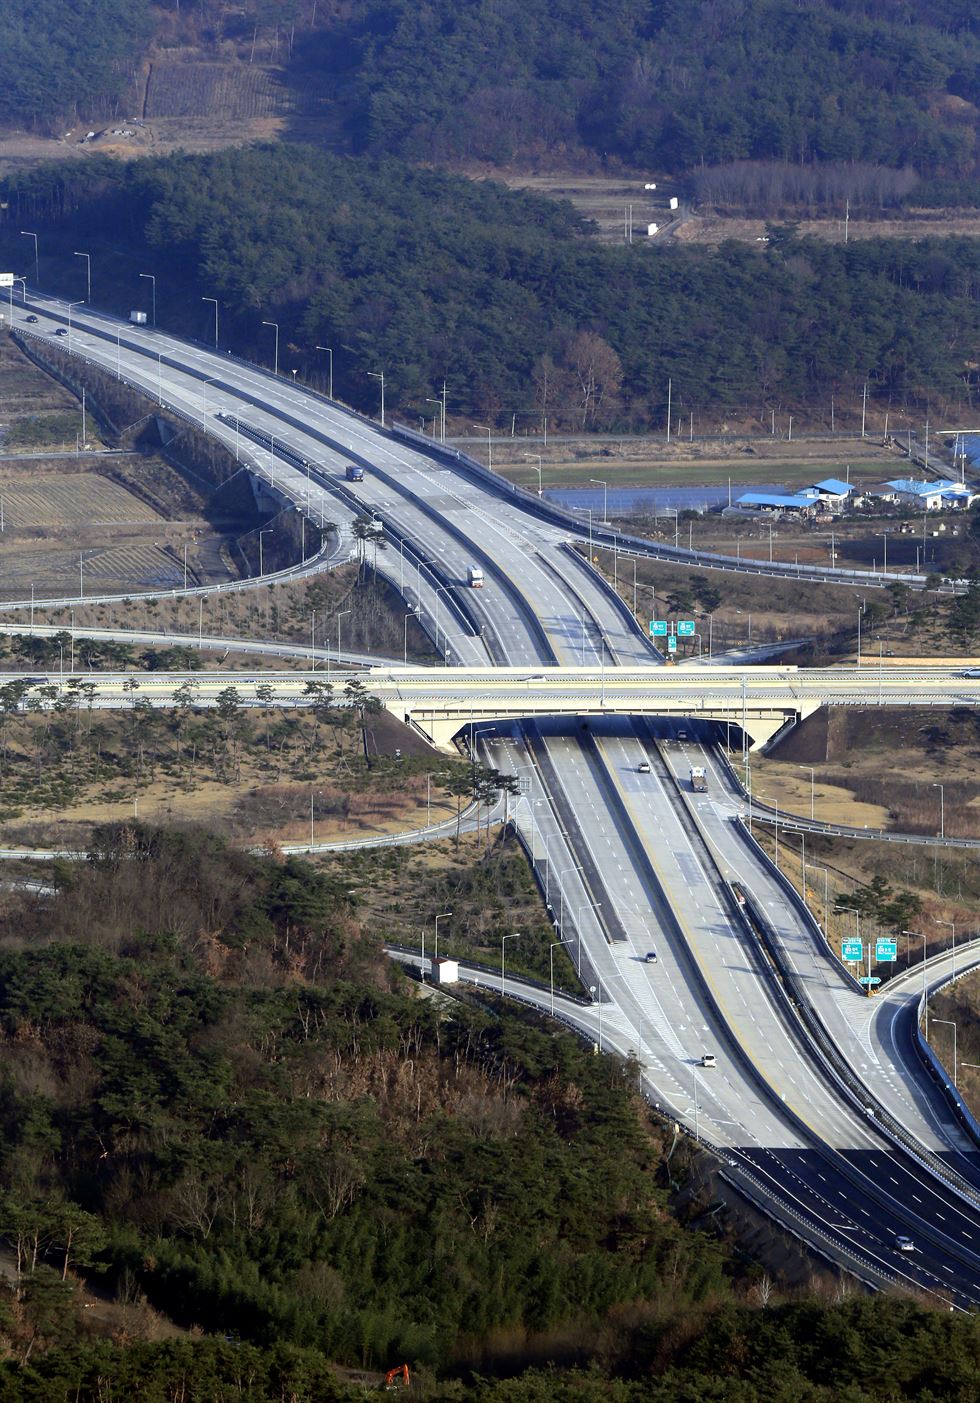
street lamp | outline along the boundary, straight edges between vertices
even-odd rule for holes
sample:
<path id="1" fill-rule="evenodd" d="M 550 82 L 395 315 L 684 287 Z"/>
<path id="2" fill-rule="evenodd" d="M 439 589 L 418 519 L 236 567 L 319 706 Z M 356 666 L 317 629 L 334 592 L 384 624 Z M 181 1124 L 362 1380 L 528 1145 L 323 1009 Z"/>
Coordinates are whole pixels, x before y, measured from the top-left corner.
<path id="1" fill-rule="evenodd" d="M 385 371 L 379 372 L 368 372 L 369 378 L 378 378 L 380 382 L 380 411 L 381 427 L 385 429 Z"/>
<path id="2" fill-rule="evenodd" d="M 590 483 L 603 486 L 604 490 L 603 505 L 603 524 L 608 524 L 608 514 L 607 510 L 608 492 L 608 485 L 605 480 L 589 479 Z"/>
<path id="3" fill-rule="evenodd" d="M 958 1076 L 957 1055 L 957 1026 L 955 1022 L 948 1020 L 933 1018 L 933 1024 L 943 1024 L 953 1028 L 953 1085 L 955 1090 L 957 1087 Z"/>
<path id="4" fill-rule="evenodd" d="M 444 435 L 442 431 L 441 417 L 442 403 L 442 398 L 425 397 L 425 402 L 432 403 L 438 407 L 440 412 L 438 420 L 434 414 L 434 426 L 433 437 L 435 437 L 435 426 L 436 422 L 440 422 L 440 441 L 444 441 Z"/>
<path id="5" fill-rule="evenodd" d="M 925 1022 L 925 1037 L 928 1042 L 928 1004 L 926 975 L 927 953 L 927 938 L 924 932 L 915 932 L 903 929 L 901 933 L 905 936 L 922 940 L 922 959 L 920 963 L 922 970 L 922 998 Z"/>
<path id="6" fill-rule="evenodd" d="M 797 767 L 810 771 L 811 779 L 811 801 L 810 806 L 811 812 L 810 816 L 812 822 L 815 817 L 815 793 L 814 789 L 815 781 L 815 771 L 814 767 L 802 765 Z"/>
<path id="7" fill-rule="evenodd" d="M 201 300 L 212 303 L 214 307 L 214 341 L 216 350 L 219 342 L 219 306 L 217 298 L 202 296 Z"/>
<path id="8" fill-rule="evenodd" d="M 564 938 L 550 944 L 549 949 L 550 983 L 551 1016 L 554 1016 L 555 1010 L 554 965 L 554 950 L 560 946 L 574 943 L 569 939 Z"/>
<path id="9" fill-rule="evenodd" d="M 438 914 L 435 918 L 435 947 L 434 960 L 438 961 L 438 926 L 439 920 L 450 918 L 454 915 L 452 911 Z"/>
<path id="10" fill-rule="evenodd" d="M 206 421 L 207 410 L 206 393 L 207 386 L 217 384 L 217 381 L 213 379 L 205 379 L 202 383 L 201 387 L 202 399 L 202 409 L 201 413 L 202 419 L 202 427 L 206 430 L 207 426 Z"/>
<path id="11" fill-rule="evenodd" d="M 32 231 L 20 231 L 21 236 L 30 237 L 34 240 L 35 260 L 35 274 L 36 284 L 39 285 L 39 264 L 38 241 L 38 234 Z"/>
<path id="12" fill-rule="evenodd" d="M 934 923 L 944 926 L 948 926 L 952 932 L 952 977 L 955 981 L 956 975 L 956 951 L 955 934 L 956 930 L 955 921 L 946 921 L 936 918 Z"/>
<path id="13" fill-rule="evenodd" d="M 259 576 L 260 578 L 264 575 L 263 543 L 262 539 L 265 534 L 274 534 L 274 528 L 264 528 L 258 532 L 259 556 Z"/>
<path id="14" fill-rule="evenodd" d="M 410 618 L 416 617 L 417 611 L 412 610 L 405 613 L 403 623 L 403 632 L 404 636 L 403 649 L 403 664 L 407 667 L 407 625 Z"/>
<path id="15" fill-rule="evenodd" d="M 341 628 L 340 621 L 343 616 L 350 615 L 353 611 L 350 609 L 338 611 L 337 618 L 337 660 L 339 669 L 341 658 Z"/>
<path id="16" fill-rule="evenodd" d="M 941 823 L 940 832 L 940 837 L 943 841 L 945 837 L 944 808 L 944 783 L 934 782 L 931 787 L 939 788 L 940 792 L 940 819 Z"/>
<path id="17" fill-rule="evenodd" d="M 523 455 L 525 459 L 536 459 L 538 478 L 538 495 L 540 498 L 543 494 L 542 479 L 542 456 L 539 454 L 530 454 L 526 453 Z"/>
<path id="18" fill-rule="evenodd" d="M 87 296 L 86 301 L 91 303 L 91 256 L 87 253 L 75 251 L 74 256 L 82 257 L 86 259 L 87 265 Z"/>
<path id="19" fill-rule="evenodd" d="M 521 933 L 517 932 L 509 935 L 505 935 L 501 937 L 501 994 L 505 995 L 505 942 L 509 939 L 520 938 Z"/>
<path id="20" fill-rule="evenodd" d="M 329 358 L 328 381 L 328 399 L 333 399 L 333 349 L 316 344 L 315 349 L 327 352 Z"/>
<path id="21" fill-rule="evenodd" d="M 152 324 L 154 328 L 156 325 L 156 300 L 155 275 L 143 273 L 137 275 L 142 279 L 147 279 L 151 281 L 151 288 Z"/>
<path id="22" fill-rule="evenodd" d="M 68 353 L 71 354 L 71 313 L 73 308 L 81 305 L 85 305 L 84 300 L 79 300 L 74 302 L 69 302 L 67 307 L 68 325 Z"/>
<path id="23" fill-rule="evenodd" d="M 473 425 L 473 428 L 479 431 L 486 431 L 488 435 L 488 469 L 492 472 L 492 431 L 491 427 L 480 425 Z"/>
<path id="24" fill-rule="evenodd" d="M 262 319 L 262 325 L 273 327 L 275 334 L 274 367 L 274 374 L 278 377 L 278 364 L 279 358 L 278 354 L 279 348 L 279 324 L 275 322 L 269 321 Z"/>

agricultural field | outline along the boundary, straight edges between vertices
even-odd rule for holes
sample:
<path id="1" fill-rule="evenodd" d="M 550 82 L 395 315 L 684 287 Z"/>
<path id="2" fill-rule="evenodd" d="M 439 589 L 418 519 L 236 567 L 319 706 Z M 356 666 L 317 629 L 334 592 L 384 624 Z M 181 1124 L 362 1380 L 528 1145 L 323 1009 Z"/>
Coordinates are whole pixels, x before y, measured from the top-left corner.
<path id="1" fill-rule="evenodd" d="M 135 525 L 159 521 L 159 514 L 138 498 L 107 478 L 93 473 L 61 474 L 32 474 L 13 476 L 0 472 L 0 497 L 3 501 L 4 530 L 69 527 L 76 524 L 88 526 Z"/>
<path id="2" fill-rule="evenodd" d="M 150 121 L 163 118 L 214 118 L 226 122 L 239 122 L 279 115 L 289 95 L 271 71 L 261 66 L 226 63 L 156 61 L 151 64 L 146 85 L 143 117 Z"/>
<path id="3" fill-rule="evenodd" d="M 543 490 L 595 486 L 597 478 L 607 482 L 609 489 L 627 487 L 675 487 L 726 486 L 730 479 L 734 488 L 744 489 L 743 484 L 769 482 L 795 487 L 829 476 L 845 477 L 857 484 L 869 484 L 903 471 L 906 455 L 894 447 L 883 447 L 880 439 L 855 437 L 832 442 L 820 439 L 786 440 L 786 424 L 779 425 L 777 435 L 762 435 L 760 423 L 751 437 L 736 433 L 726 440 L 676 437 L 669 445 L 664 436 L 624 437 L 552 438 L 547 446 L 518 437 L 493 443 L 493 468 L 508 480 L 536 489 L 538 485 L 537 460 L 541 458 Z M 481 460 L 485 459 L 486 441 L 454 440 Z M 720 410 L 718 423 L 710 426 L 712 433 L 732 432 Z M 695 435 L 709 430 L 695 423 Z"/>

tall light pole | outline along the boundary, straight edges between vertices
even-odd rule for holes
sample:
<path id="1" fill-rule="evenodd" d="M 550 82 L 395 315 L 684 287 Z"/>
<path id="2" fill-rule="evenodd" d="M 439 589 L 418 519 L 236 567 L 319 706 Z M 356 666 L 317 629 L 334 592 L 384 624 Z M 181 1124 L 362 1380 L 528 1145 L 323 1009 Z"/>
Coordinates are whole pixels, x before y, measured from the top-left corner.
<path id="1" fill-rule="evenodd" d="M 607 499 L 608 501 L 608 485 L 605 480 L 589 479 L 590 483 L 602 485 L 604 489 L 603 504 L 603 524 L 608 524 Z"/>
<path id="2" fill-rule="evenodd" d="M 931 786 L 940 789 L 940 839 L 944 841 L 945 835 L 944 806 L 944 783 L 935 782 Z"/>
<path id="3" fill-rule="evenodd" d="M 452 911 L 448 911 L 440 914 L 435 917 L 435 943 L 434 960 L 438 960 L 438 925 L 440 920 L 450 918 L 454 915 Z"/>
<path id="4" fill-rule="evenodd" d="M 39 264 L 38 237 L 37 233 L 30 231 L 20 231 L 21 236 L 30 237 L 34 240 L 35 262 L 35 273 L 36 285 L 39 285 Z"/>
<path id="5" fill-rule="evenodd" d="M 72 308 L 81 305 L 85 305 L 83 300 L 73 302 L 69 302 L 67 306 L 68 328 L 68 352 L 71 353 L 71 332 L 72 328 L 71 319 Z"/>
<path id="6" fill-rule="evenodd" d="M 278 377 L 279 369 L 279 324 L 271 321 L 263 320 L 262 325 L 273 327 L 275 334 L 274 365 L 274 374 Z"/>
<path id="7" fill-rule="evenodd" d="M 385 428 L 385 371 L 379 372 L 368 372 L 369 378 L 378 378 L 380 382 L 380 419 L 382 428 Z"/>
<path id="8" fill-rule="evenodd" d="M 259 557 L 259 577 L 261 578 L 264 573 L 263 548 L 263 541 L 262 539 L 265 534 L 274 534 L 274 528 L 266 528 L 258 531 Z"/>
<path id="9" fill-rule="evenodd" d="M 539 454 L 530 454 L 526 453 L 523 455 L 525 459 L 536 459 L 536 463 L 538 476 L 538 494 L 539 498 L 543 495 L 542 478 L 542 456 Z"/>
<path id="10" fill-rule="evenodd" d="M 216 350 L 219 343 L 219 305 L 218 298 L 202 296 L 200 300 L 213 304 L 214 310 L 214 343 Z"/>
<path id="11" fill-rule="evenodd" d="M 91 258 L 89 254 L 84 252 L 75 251 L 74 256 L 82 257 L 86 259 L 87 267 L 87 296 L 86 301 L 91 303 Z"/>
<path id="12" fill-rule="evenodd" d="M 815 782 L 815 767 L 802 765 L 798 767 L 809 771 L 811 777 L 810 796 L 811 822 L 815 817 L 815 794 L 814 790 Z"/>
<path id="13" fill-rule="evenodd" d="M 341 656 L 341 628 L 340 621 L 343 616 L 350 615 L 353 611 L 349 609 L 345 610 L 339 611 L 337 615 L 337 657 L 338 667 L 340 666 Z"/>
<path id="14" fill-rule="evenodd" d="M 441 398 L 425 397 L 425 402 L 438 406 L 440 412 L 438 419 L 434 414 L 434 420 L 433 437 L 436 437 L 435 426 L 437 422 L 440 424 L 440 441 L 443 441 L 441 431 L 441 414 L 442 402 Z"/>
<path id="15" fill-rule="evenodd" d="M 492 472 L 492 428 L 488 426 L 478 425 L 473 425 L 474 428 L 480 431 L 486 431 L 488 435 L 488 470 Z"/>
<path id="16" fill-rule="evenodd" d="M 956 1023 L 950 1020 L 945 1020 L 937 1018 L 933 1018 L 933 1024 L 942 1024 L 953 1028 L 953 1083 L 954 1089 L 956 1089 L 958 1080 L 957 1052 L 957 1027 Z"/>
<path id="17" fill-rule="evenodd" d="M 328 368 L 328 398 L 332 400 L 334 398 L 333 389 L 333 349 L 317 344 L 315 350 L 325 351 L 328 355 L 329 359 Z"/>
<path id="18" fill-rule="evenodd" d="M 955 921 L 944 921 L 937 918 L 935 923 L 941 925 L 951 927 L 952 935 L 952 977 L 955 981 L 956 975 L 956 951 L 955 934 L 956 930 Z"/>
<path id="19" fill-rule="evenodd" d="M 501 937 L 501 994 L 505 995 L 505 942 L 509 939 L 520 938 L 521 933 L 517 932 L 509 935 L 505 935 Z"/>
<path id="20" fill-rule="evenodd" d="M 562 939 L 549 945 L 550 985 L 551 1015 L 554 1016 L 555 1010 L 554 965 L 554 950 L 560 946 L 574 943 L 569 939 Z"/>
<path id="21" fill-rule="evenodd" d="M 151 304 L 152 310 L 151 317 L 153 327 L 156 327 L 156 302 L 155 275 L 143 273 L 137 275 L 142 279 L 147 279 L 151 281 Z"/>
<path id="22" fill-rule="evenodd" d="M 202 397 L 202 427 L 206 428 L 206 418 L 207 413 L 206 390 L 209 385 L 213 385 L 217 383 L 214 379 L 205 379 L 202 383 L 201 389 Z"/>
<path id="23" fill-rule="evenodd" d="M 407 628 L 408 620 L 416 616 L 416 610 L 412 610 L 404 613 L 403 628 L 404 639 L 403 644 L 403 664 L 407 667 Z"/>

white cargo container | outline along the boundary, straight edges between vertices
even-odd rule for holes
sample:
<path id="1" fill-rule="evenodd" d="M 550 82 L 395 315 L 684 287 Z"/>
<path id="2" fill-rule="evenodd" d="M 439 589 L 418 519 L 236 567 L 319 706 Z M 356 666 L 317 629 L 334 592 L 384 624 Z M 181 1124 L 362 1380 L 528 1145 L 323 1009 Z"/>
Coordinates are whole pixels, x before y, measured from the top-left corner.
<path id="1" fill-rule="evenodd" d="M 678 197 L 670 197 L 669 202 L 669 209 L 673 211 L 677 210 L 679 206 L 679 202 Z"/>
<path id="2" fill-rule="evenodd" d="M 659 225 L 656 223 L 649 223 L 647 226 L 647 237 L 653 237 L 659 232 Z"/>

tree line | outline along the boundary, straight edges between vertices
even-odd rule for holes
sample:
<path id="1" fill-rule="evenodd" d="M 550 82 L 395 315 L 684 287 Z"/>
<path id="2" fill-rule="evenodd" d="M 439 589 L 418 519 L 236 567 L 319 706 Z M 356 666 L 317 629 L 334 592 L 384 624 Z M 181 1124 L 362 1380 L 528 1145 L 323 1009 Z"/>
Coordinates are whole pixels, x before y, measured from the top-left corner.
<path id="1" fill-rule="evenodd" d="M 980 242 L 971 239 L 859 241 L 842 247 L 799 237 L 794 225 L 773 225 L 765 250 L 732 243 L 713 249 L 610 247 L 591 241 L 572 208 L 486 182 L 473 182 L 389 160 L 356 162 L 302 147 L 266 148 L 123 163 L 93 161 L 10 175 L 0 187 L 0 247 L 15 266 L 28 256 L 19 229 L 41 227 L 52 286 L 78 276 L 71 251 L 80 239 L 124 253 L 134 287 L 115 277 L 101 283 L 121 311 L 130 307 L 139 269 L 156 268 L 161 319 L 206 340 L 208 307 L 193 295 L 199 290 L 220 298 L 224 336 L 239 352 L 269 362 L 272 337 L 262 320 L 279 321 L 283 363 L 325 388 L 327 357 L 316 346 L 332 347 L 336 393 L 360 409 L 378 413 L 378 368 L 385 369 L 388 404 L 415 425 L 424 422 L 446 379 L 451 413 L 524 429 L 643 430 L 664 423 L 669 379 L 678 415 L 732 406 L 768 415 L 768 406 L 854 401 L 864 393 L 897 410 L 967 411 L 978 395 L 975 347 L 980 336 Z"/>
<path id="2" fill-rule="evenodd" d="M 961 104 L 977 102 L 980 43 L 974 9 L 960 0 L 902 0 L 886 6 L 869 0 L 663 0 L 625 0 L 613 7 L 591 0 L 480 0 L 462 7 L 445 0 L 419 6 L 407 0 L 386 0 L 354 15 L 340 8 L 329 16 L 325 30 L 301 38 L 293 61 L 297 74 L 327 73 L 350 94 L 349 134 L 357 149 L 398 153 L 425 160 L 475 160 L 526 166 L 550 157 L 598 153 L 656 171 L 679 171 L 736 160 L 872 162 L 950 176 L 975 173 L 976 114 Z"/>

